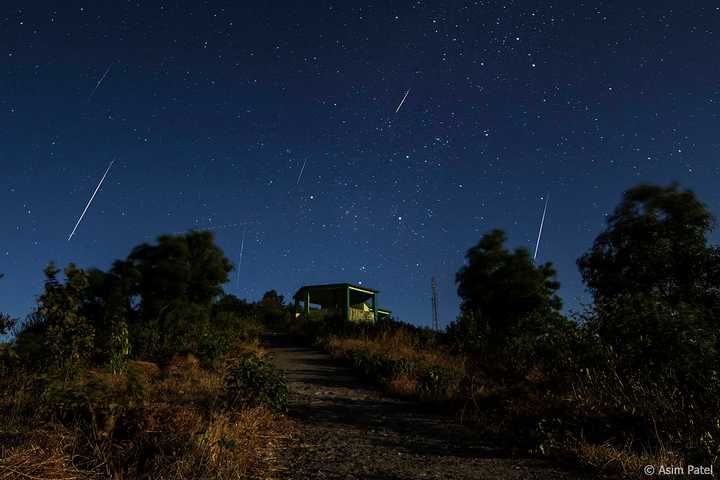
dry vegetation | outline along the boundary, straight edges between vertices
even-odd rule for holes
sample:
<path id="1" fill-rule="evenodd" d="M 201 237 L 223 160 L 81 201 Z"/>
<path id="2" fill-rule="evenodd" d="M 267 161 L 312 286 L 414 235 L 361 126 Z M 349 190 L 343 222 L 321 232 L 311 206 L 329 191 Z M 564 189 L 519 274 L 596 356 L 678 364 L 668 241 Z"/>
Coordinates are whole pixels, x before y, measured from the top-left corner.
<path id="1" fill-rule="evenodd" d="M 519 453 L 559 456 L 605 473 L 632 477 L 642 475 L 642 467 L 646 465 L 681 465 L 685 463 L 681 455 L 663 447 L 647 449 L 639 441 L 625 440 L 619 428 L 617 437 L 606 436 L 606 441 L 584 438 L 580 418 L 590 422 L 612 422 L 616 420 L 606 416 L 607 412 L 596 411 L 600 394 L 596 389 L 608 387 L 588 383 L 569 387 L 564 393 L 548 388 L 548 381 L 540 367 L 532 367 L 521 377 L 497 378 L 497 372 L 488 371 L 487 359 L 457 352 L 439 343 L 418 341 L 417 332 L 402 327 L 381 333 L 341 335 L 330 335 L 322 343 L 332 356 L 350 362 L 356 370 L 381 386 L 389 394 L 432 402 L 453 413 L 464 423 L 474 425 L 482 432 L 508 440 L 508 448 Z"/>
<path id="2" fill-rule="evenodd" d="M 333 356 L 354 361 L 360 368 L 363 360 L 376 359 L 379 365 L 368 365 L 369 368 L 376 367 L 387 369 L 386 378 L 383 386 L 390 392 L 396 395 L 412 397 L 422 395 L 423 374 L 430 370 L 449 372 L 457 372 L 457 378 L 464 376 L 464 363 L 462 358 L 437 348 L 430 350 L 420 348 L 412 334 L 400 329 L 383 336 L 381 340 L 373 339 L 369 337 L 349 338 L 331 336 L 324 345 Z M 437 400 L 448 400 L 454 397 L 457 385 L 447 384 L 446 389 Z M 365 371 L 366 376 L 376 376 L 377 372 Z"/>
<path id="3" fill-rule="evenodd" d="M 55 406 L 55 412 L 48 414 L 41 407 L 31 416 L 27 410 L 39 407 L 31 392 L 33 382 L 18 377 L 5 380 L 18 382 L 16 390 L 5 388 L 0 407 L 4 413 L 0 429 L 0 479 L 21 478 L 37 479 L 146 478 L 212 478 L 227 479 L 263 477 L 274 465 L 274 450 L 281 439 L 289 434 L 287 420 L 263 405 L 226 409 L 223 379 L 234 359 L 225 357 L 212 368 L 202 368 L 195 356 L 183 354 L 162 368 L 150 362 L 129 362 L 128 373 L 115 375 L 99 370 L 88 371 L 71 386 L 75 392 L 86 391 L 93 384 L 97 395 L 84 406 L 75 409 L 70 405 Z M 129 390 L 136 389 L 136 401 L 127 401 Z"/>

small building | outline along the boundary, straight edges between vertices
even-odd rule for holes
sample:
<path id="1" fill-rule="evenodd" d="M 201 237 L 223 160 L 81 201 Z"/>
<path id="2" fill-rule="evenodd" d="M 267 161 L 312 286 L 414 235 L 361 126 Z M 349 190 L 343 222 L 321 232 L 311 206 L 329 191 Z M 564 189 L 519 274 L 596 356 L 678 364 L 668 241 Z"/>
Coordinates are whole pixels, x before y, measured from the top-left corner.
<path id="1" fill-rule="evenodd" d="M 368 288 L 347 283 L 338 283 L 336 284 L 308 285 L 300 287 L 293 297 L 295 317 L 314 318 L 338 318 L 344 321 L 359 322 L 373 322 L 382 317 L 388 317 L 392 314 L 390 310 L 379 308 L 377 302 L 378 290 Z"/>

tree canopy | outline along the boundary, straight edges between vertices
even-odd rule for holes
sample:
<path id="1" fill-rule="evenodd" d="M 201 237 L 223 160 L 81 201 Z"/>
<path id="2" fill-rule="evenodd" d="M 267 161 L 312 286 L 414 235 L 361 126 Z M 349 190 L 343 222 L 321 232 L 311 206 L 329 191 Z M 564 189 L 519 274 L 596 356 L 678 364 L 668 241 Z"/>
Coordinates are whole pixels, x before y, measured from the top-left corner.
<path id="1" fill-rule="evenodd" d="M 211 232 L 192 232 L 182 235 L 166 235 L 159 237 L 157 245 L 143 244 L 133 249 L 125 262 L 117 262 L 112 271 L 130 281 L 132 294 L 139 296 L 141 311 L 146 315 L 157 314 L 172 303 L 208 304 L 223 292 L 221 285 L 228 281 L 228 274 L 232 269 L 232 264 L 215 243 Z"/>
<path id="2" fill-rule="evenodd" d="M 683 301 L 691 301 L 703 296 L 717 278 L 718 265 L 717 261 L 718 255 L 706 246 L 706 236 L 715 224 L 712 215 L 691 190 L 680 190 L 676 183 L 667 187 L 648 185 L 640 185 L 626 191 L 621 202 L 608 221 L 608 228 L 597 237 L 591 250 L 577 261 L 584 280 L 596 299 L 609 299 L 627 295 L 644 294 L 658 295 L 673 304 Z"/>
<path id="3" fill-rule="evenodd" d="M 555 280 L 555 271 L 550 263 L 535 265 L 527 249 L 519 248 L 511 252 L 505 248 L 506 234 L 501 230 L 493 230 L 482 237 L 478 244 L 468 250 L 466 255 L 467 263 L 457 272 L 456 279 L 459 295 L 462 300 L 461 309 L 464 316 L 474 318 L 478 328 L 478 335 L 496 339 L 506 336 L 512 332 L 531 316 L 540 317 L 545 314 L 559 311 L 562 302 L 555 293 L 560 284 Z"/>

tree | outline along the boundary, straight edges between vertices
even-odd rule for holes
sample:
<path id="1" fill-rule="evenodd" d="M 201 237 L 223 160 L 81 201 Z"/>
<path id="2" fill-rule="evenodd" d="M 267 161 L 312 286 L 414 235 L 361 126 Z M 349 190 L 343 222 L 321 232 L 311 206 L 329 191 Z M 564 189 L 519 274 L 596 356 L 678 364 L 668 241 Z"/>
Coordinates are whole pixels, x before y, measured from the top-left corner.
<path id="1" fill-rule="evenodd" d="M 119 292 L 118 303 L 136 311 L 131 317 L 130 338 L 134 345 L 135 354 L 161 358 L 185 349 L 194 349 L 203 342 L 202 337 L 208 335 L 212 302 L 223 292 L 221 285 L 227 281 L 232 265 L 215 243 L 211 232 L 192 232 L 182 235 L 165 235 L 158 238 L 157 245 L 143 244 L 135 248 L 124 262 L 115 262 L 112 272 L 115 291 Z"/>
<path id="2" fill-rule="evenodd" d="M 706 245 L 706 236 L 712 229 L 714 221 L 712 216 L 691 190 L 680 190 L 676 183 L 668 187 L 640 185 L 626 191 L 621 202 L 609 219 L 607 229 L 597 237 L 591 250 L 577 261 L 583 278 L 596 300 L 639 294 L 649 294 L 656 295 L 674 305 L 684 302 L 694 303 L 700 300 L 717 304 L 716 300 L 707 297 L 709 292 L 716 299 L 720 256 Z"/>
<path id="3" fill-rule="evenodd" d="M 109 362 L 112 372 L 122 371 L 130 351 L 128 325 L 132 311 L 126 281 L 112 271 L 107 273 L 97 269 L 92 269 L 87 272 L 88 280 L 88 286 L 83 290 L 82 312 L 91 322 L 95 330 L 95 360 L 101 363 Z"/>
<path id="4" fill-rule="evenodd" d="M 685 388 L 691 384 L 691 378 L 702 377 L 710 378 L 710 372 L 717 370 L 718 323 L 720 308 L 720 249 L 707 245 L 706 237 L 715 224 L 712 215 L 690 190 L 679 190 L 677 183 L 667 187 L 642 185 L 629 189 L 609 220 L 607 229 L 598 235 L 591 250 L 577 260 L 581 273 L 595 299 L 595 307 L 586 320 L 586 328 L 616 355 L 619 367 L 630 371 L 641 365 L 644 371 L 671 372 Z"/>
<path id="5" fill-rule="evenodd" d="M 44 332 L 44 343 L 48 360 L 48 365 L 53 372 L 66 378 L 73 376 L 90 358 L 92 354 L 95 330 L 81 311 L 83 293 L 88 284 L 87 274 L 71 263 L 64 269 L 65 279 L 64 285 L 57 278 L 58 270 L 52 262 L 45 270 L 46 279 L 44 291 L 38 300 L 35 322 Z"/>
<path id="6" fill-rule="evenodd" d="M 164 235 L 158 238 L 157 245 L 143 244 L 133 249 L 127 260 L 128 265 L 116 265 L 116 269 L 132 270 L 135 278 L 133 293 L 141 297 L 140 309 L 146 314 L 157 314 L 170 303 L 178 299 L 197 304 L 208 304 L 223 291 L 221 285 L 228 281 L 228 274 L 232 269 L 232 265 L 221 250 L 214 242 L 213 235 L 209 232 L 199 232 L 193 231 L 183 235 Z"/>
<path id="7" fill-rule="evenodd" d="M 275 290 L 271 290 L 264 293 L 258 304 L 259 315 L 262 323 L 266 326 L 272 329 L 278 329 L 284 327 L 283 323 L 286 319 L 287 312 L 283 295 L 279 295 Z"/>
<path id="8" fill-rule="evenodd" d="M 271 290 L 264 293 L 259 303 L 260 307 L 269 311 L 278 311 L 284 309 L 284 296 L 278 294 L 275 290 Z"/>
<path id="9" fill-rule="evenodd" d="M 16 323 L 16 321 L 7 314 L 0 313 L 0 336 L 4 336 L 10 332 Z M 4 273 L 0 273 L 0 279 L 4 278 Z"/>
<path id="10" fill-rule="evenodd" d="M 4 313 L 0 313 L 0 336 L 8 335 L 16 323 L 15 319 Z"/>
<path id="11" fill-rule="evenodd" d="M 561 301 L 555 293 L 560 285 L 555 279 L 555 271 L 550 263 L 538 266 L 534 264 L 527 249 L 519 248 L 511 252 L 504 247 L 507 237 L 502 230 L 493 230 L 483 236 L 477 245 L 468 250 L 466 257 L 468 263 L 457 272 L 456 279 L 458 294 L 462 300 L 461 308 L 462 314 L 460 321 L 453 328 L 463 331 L 486 345 L 494 343 L 505 344 L 510 337 L 520 334 L 520 330 L 542 332 L 544 321 L 551 316 L 556 316 L 561 308 Z"/>

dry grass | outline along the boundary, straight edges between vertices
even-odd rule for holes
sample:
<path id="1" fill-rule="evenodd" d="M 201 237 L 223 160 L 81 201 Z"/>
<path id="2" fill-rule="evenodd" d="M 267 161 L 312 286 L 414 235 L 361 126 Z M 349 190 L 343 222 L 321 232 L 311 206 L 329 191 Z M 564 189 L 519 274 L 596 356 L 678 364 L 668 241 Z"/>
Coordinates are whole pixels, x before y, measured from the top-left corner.
<path id="1" fill-rule="evenodd" d="M 609 444 L 593 445 L 581 442 L 573 452 L 578 460 L 585 464 L 607 473 L 618 474 L 626 478 L 644 478 L 648 477 L 643 472 L 643 467 L 650 465 L 656 466 L 663 465 L 684 465 L 685 463 L 679 456 L 664 450 L 650 454 L 642 454 L 634 453 L 630 447 L 619 448 Z"/>
<path id="2" fill-rule="evenodd" d="M 583 403 L 577 400 L 578 393 L 565 395 L 550 394 L 541 367 L 530 368 L 522 378 L 504 382 L 484 373 L 484 358 L 464 357 L 454 355 L 440 347 L 429 349 L 420 347 L 410 333 L 401 330 L 373 338 L 365 337 L 346 338 L 330 337 L 325 344 L 326 348 L 334 357 L 351 358 L 354 352 L 363 352 L 395 360 L 411 360 L 452 370 L 464 376 L 463 390 L 442 392 L 447 400 L 453 400 L 462 421 L 469 421 L 486 433 L 504 435 L 513 432 L 525 449 L 540 450 L 524 443 L 530 436 L 535 434 L 541 420 L 551 421 L 564 415 L 574 419 L 576 415 L 582 415 Z M 550 432 L 547 442 L 543 439 L 544 451 L 572 456 L 579 462 L 602 472 L 623 477 L 641 477 L 645 465 L 684 465 L 683 459 L 663 448 L 649 453 L 639 453 L 634 445 L 592 444 L 583 440 L 563 439 Z M 393 377 L 385 388 L 389 393 L 402 397 L 419 397 L 417 371 Z M 583 393 L 593 396 L 595 391 Z"/>
<path id="3" fill-rule="evenodd" d="M 406 375 L 402 375 L 393 379 L 390 383 L 388 387 L 388 391 L 392 394 L 401 397 L 414 397 L 417 393 L 417 382 L 413 379 Z"/>
<path id="4" fill-rule="evenodd" d="M 326 343 L 326 348 L 333 356 L 345 356 L 352 351 L 363 351 L 375 354 L 379 354 L 394 360 L 406 359 L 411 360 L 418 360 L 431 365 L 436 365 L 444 368 L 464 371 L 464 360 L 439 348 L 429 349 L 422 349 L 418 347 L 417 342 L 409 332 L 398 330 L 378 338 L 350 338 L 330 337 Z"/>
<path id="5" fill-rule="evenodd" d="M 274 466 L 273 451 L 289 431 L 289 421 L 263 407 L 235 410 L 225 408 L 223 393 L 223 362 L 215 369 L 204 369 L 195 357 L 189 355 L 176 358 L 165 368 L 146 362 L 131 362 L 129 368 L 139 375 L 144 386 L 143 400 L 124 411 L 120 418 L 105 430 L 101 428 L 89 428 L 87 422 L 52 422 L 39 417 L 23 418 L 23 424 L 9 422 L 0 412 L 0 479 L 80 479 L 113 478 L 119 479 L 148 478 L 158 479 L 201 478 L 234 479 L 262 476 Z M 86 371 L 86 379 L 103 379 L 119 396 L 125 387 L 123 375 L 113 376 L 103 370 Z"/>
<path id="6" fill-rule="evenodd" d="M 82 440 L 81 432 L 55 424 L 49 424 L 26 435 L 12 446 L 4 447 L 0 445 L 0 480 L 19 479 L 86 479 L 107 478 L 107 474 L 100 466 L 86 468 L 82 468 L 85 459 L 74 453 Z"/>

